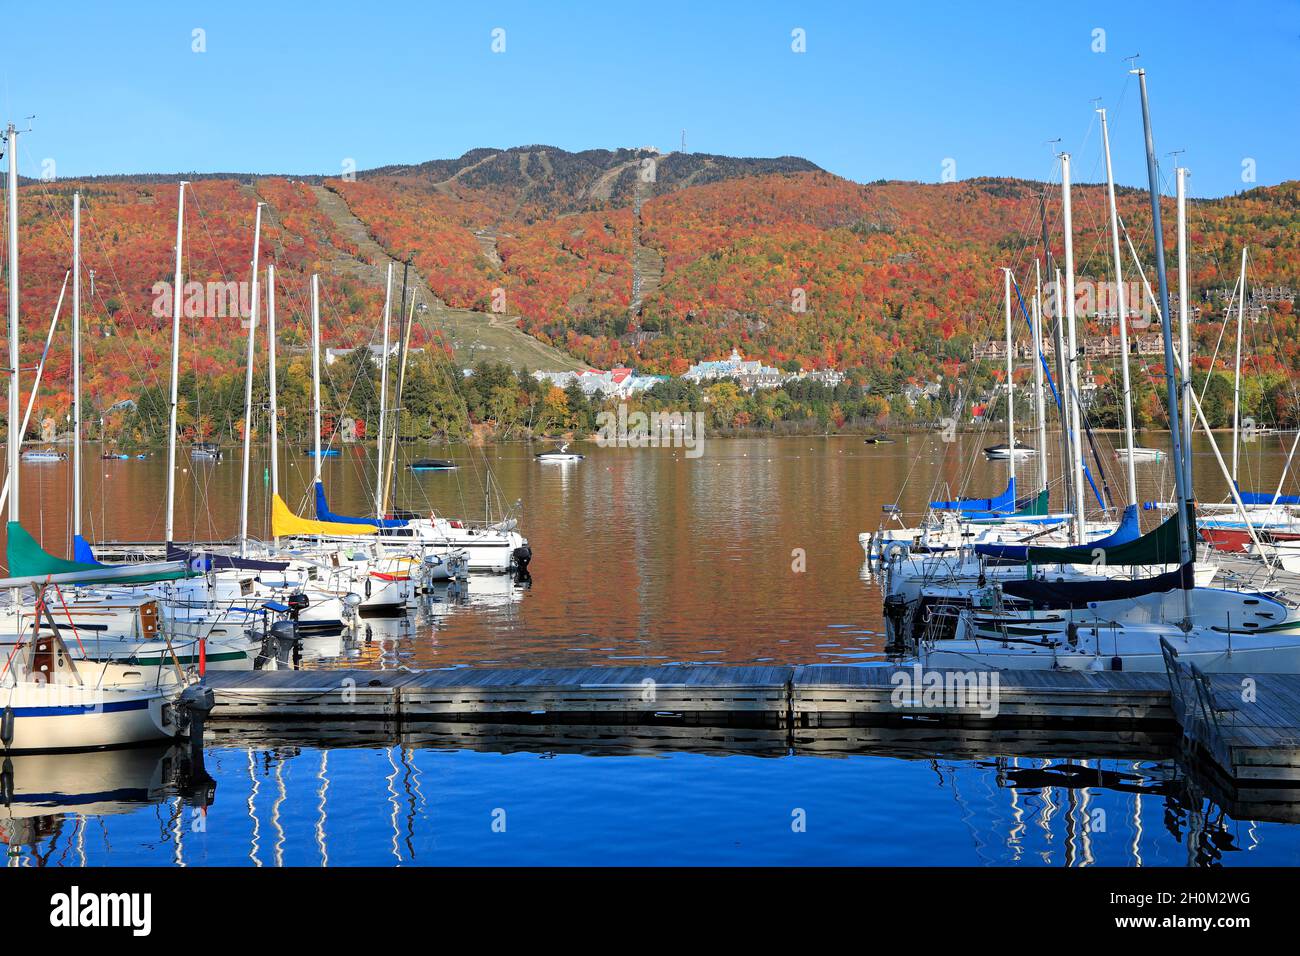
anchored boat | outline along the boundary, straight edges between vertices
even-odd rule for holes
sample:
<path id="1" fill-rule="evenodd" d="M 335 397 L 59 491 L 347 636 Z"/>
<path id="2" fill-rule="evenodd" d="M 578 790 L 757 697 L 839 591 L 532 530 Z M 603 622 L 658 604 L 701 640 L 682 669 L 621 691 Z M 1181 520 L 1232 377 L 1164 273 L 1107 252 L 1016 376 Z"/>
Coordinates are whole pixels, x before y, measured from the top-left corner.
<path id="1" fill-rule="evenodd" d="M 538 453 L 534 456 L 536 461 L 547 463 L 565 463 L 581 461 L 585 459 L 584 455 L 568 451 L 568 443 L 562 443 L 554 450 Z"/>

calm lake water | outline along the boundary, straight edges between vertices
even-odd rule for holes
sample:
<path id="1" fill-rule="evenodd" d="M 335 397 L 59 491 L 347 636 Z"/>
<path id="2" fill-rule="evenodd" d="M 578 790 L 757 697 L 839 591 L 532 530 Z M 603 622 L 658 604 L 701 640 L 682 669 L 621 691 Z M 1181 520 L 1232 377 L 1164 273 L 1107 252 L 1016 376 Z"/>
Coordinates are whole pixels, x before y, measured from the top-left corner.
<path id="1" fill-rule="evenodd" d="M 200 810 L 178 776 L 186 761 L 170 750 L 17 759 L 14 802 L 0 814 L 12 865 L 140 864 L 193 865 L 810 863 L 815 864 L 1198 865 L 1300 862 L 1300 828 L 1251 820 L 1279 812 L 1218 807 L 1175 766 L 1167 740 L 1108 746 L 1025 734 L 985 740 L 888 738 L 857 741 L 848 751 L 757 731 L 743 740 L 655 740 L 617 728 L 570 728 L 550 736 L 498 729 L 392 728 L 366 725 L 335 730 L 333 739 L 281 738 L 273 727 L 211 737 L 205 763 L 216 784 L 212 805 Z M 521 502 L 520 523 L 535 553 L 530 587 L 487 576 L 431 598 L 407 621 L 371 621 L 369 633 L 316 650 L 318 667 L 574 666 L 629 663 L 874 663 L 884 640 L 879 591 L 865 572 L 857 534 L 880 525 L 884 504 L 915 514 L 933 496 L 998 493 L 1006 484 L 1007 465 L 982 461 L 976 450 L 1001 436 L 964 436 L 954 444 L 918 434 L 874 447 L 852 437 L 710 440 L 696 459 L 679 449 L 607 449 L 582 445 L 587 461 L 568 466 L 536 464 L 531 446 L 411 448 L 406 454 L 456 458 L 457 472 L 400 476 L 399 504 L 449 515 L 483 516 L 488 473 L 493 507 Z M 143 461 L 101 461 L 90 445 L 84 523 L 90 540 L 161 538 L 165 487 L 162 455 Z M 216 466 L 182 462 L 177 537 L 228 538 L 238 527 L 240 460 L 237 448 Z M 24 464 L 23 522 L 51 551 L 66 553 L 71 482 L 66 463 Z M 363 513 L 373 486 L 373 449 L 346 448 L 323 466 L 333 509 Z M 1241 486 L 1272 491 L 1289 437 L 1265 437 L 1243 448 Z M 1225 490 L 1209 445 L 1199 440 L 1195 460 L 1200 497 L 1218 501 Z M 295 451 L 286 454 L 281 479 L 291 504 L 302 500 L 312 463 Z M 1138 465 L 1141 499 L 1167 499 L 1173 483 L 1167 464 Z M 253 530 L 268 526 L 264 460 L 254 462 Z M 1123 471 L 1108 459 L 1110 488 L 1123 496 Z"/>

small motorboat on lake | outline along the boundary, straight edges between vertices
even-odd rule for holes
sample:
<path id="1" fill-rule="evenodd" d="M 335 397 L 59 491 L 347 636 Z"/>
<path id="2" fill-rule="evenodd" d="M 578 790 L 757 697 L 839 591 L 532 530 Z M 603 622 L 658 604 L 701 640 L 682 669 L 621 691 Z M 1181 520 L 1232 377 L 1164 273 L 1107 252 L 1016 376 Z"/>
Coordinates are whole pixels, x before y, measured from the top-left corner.
<path id="1" fill-rule="evenodd" d="M 410 464 L 409 468 L 413 471 L 419 472 L 442 471 L 454 470 L 458 467 L 454 461 L 446 459 L 418 459 Z"/>
<path id="2" fill-rule="evenodd" d="M 563 443 L 553 450 L 536 454 L 535 458 L 538 462 L 559 463 L 577 462 L 585 459 L 585 455 L 569 452 L 567 443 Z"/>
<path id="3" fill-rule="evenodd" d="M 221 461 L 222 453 L 220 446 L 213 442 L 195 442 L 191 445 L 190 454 L 192 460 L 201 461 Z"/>
<path id="4" fill-rule="evenodd" d="M 984 448 L 984 454 L 988 460 L 1010 460 L 1011 458 L 1024 459 L 1036 454 L 1036 449 L 1021 441 L 1017 440 L 1015 444 L 1014 451 L 1006 442 Z"/>
<path id="5" fill-rule="evenodd" d="M 1165 452 L 1159 449 L 1144 447 L 1134 447 L 1131 452 L 1133 462 L 1162 462 L 1165 457 Z M 1116 459 L 1121 462 L 1129 459 L 1130 451 L 1126 448 L 1117 448 L 1114 453 Z"/>
<path id="6" fill-rule="evenodd" d="M 27 450 L 22 453 L 22 460 L 32 462 L 57 462 L 67 460 L 67 454 L 51 449 L 44 449 L 42 450 Z"/>

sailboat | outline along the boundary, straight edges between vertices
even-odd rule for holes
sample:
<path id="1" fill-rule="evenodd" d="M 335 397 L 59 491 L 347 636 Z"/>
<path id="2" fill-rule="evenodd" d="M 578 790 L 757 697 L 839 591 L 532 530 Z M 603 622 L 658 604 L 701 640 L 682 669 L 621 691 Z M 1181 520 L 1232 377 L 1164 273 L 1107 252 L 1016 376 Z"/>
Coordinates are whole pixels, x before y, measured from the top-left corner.
<path id="1" fill-rule="evenodd" d="M 936 576 L 925 558 L 895 563 L 909 554 L 940 555 L 940 577 L 952 573 L 951 553 L 976 543 L 1010 542 L 1059 534 L 1073 518 L 1072 512 L 1051 512 L 1047 481 L 1046 414 L 1043 392 L 1044 383 L 1050 386 L 1064 420 L 1069 420 L 1069 396 L 1058 391 L 1045 362 L 1042 346 L 1041 278 L 1036 279 L 1032 313 L 1026 308 L 1011 270 L 1004 270 L 1008 396 L 1008 439 L 1001 449 L 1024 444 L 1015 436 L 1013 367 L 1014 341 L 1012 320 L 1013 294 L 1033 334 L 1035 398 L 1038 435 L 1037 493 L 1019 495 L 1017 460 L 1021 455 L 1006 455 L 1010 464 L 1007 488 L 1000 494 L 986 498 L 970 497 L 930 501 L 930 513 L 917 528 L 881 526 L 879 531 L 858 536 L 869 563 L 883 562 L 889 566 L 889 580 L 929 581 Z M 1116 531 L 1114 524 L 1085 522 L 1082 530 L 1088 538 L 1103 537 Z M 885 511 L 902 525 L 899 511 L 891 506 Z"/>
<path id="2" fill-rule="evenodd" d="M 387 445 L 383 444 L 388 407 L 380 421 L 380 445 L 374 517 L 340 515 L 330 510 L 318 461 L 313 478 L 316 520 L 294 517 L 285 506 L 280 512 L 285 535 L 315 538 L 319 545 L 359 544 L 377 549 L 376 560 L 384 554 L 400 567 L 385 584 L 391 588 L 404 586 L 400 565 L 414 561 L 426 581 L 448 580 L 475 571 L 506 573 L 526 565 L 532 555 L 513 518 L 477 522 L 448 518 L 433 512 L 426 516 L 410 511 L 388 509 L 388 501 L 395 473 L 398 441 L 395 431 Z M 320 435 L 319 362 L 319 329 L 313 306 L 313 395 L 315 442 L 319 448 Z M 399 403 L 403 389 L 415 303 L 413 298 L 400 337 L 397 394 Z M 381 374 L 381 405 L 387 403 L 387 334 L 393 276 L 390 267 L 384 313 L 383 370 Z M 373 591 L 382 581 L 372 577 L 366 584 Z"/>
<path id="3" fill-rule="evenodd" d="M 984 556 L 1017 563 L 1029 573 L 982 587 L 960 614 L 951 638 L 923 641 L 920 655 L 927 667 L 1094 669 L 1164 671 L 1168 652 L 1211 673 L 1300 673 L 1300 607 L 1274 595 L 1255 591 L 1196 588 L 1193 572 L 1196 552 L 1196 514 L 1190 491 L 1186 436 L 1180 425 L 1179 378 L 1186 379 L 1187 355 L 1176 357 L 1170 321 L 1162 321 L 1168 406 L 1178 512 L 1153 531 L 1135 541 L 1088 545 L 1081 543 L 1065 548 L 976 547 Z M 1160 315 L 1170 317 L 1158 182 L 1144 70 L 1138 70 L 1145 130 Z M 1152 577 L 1076 580 L 1048 569 L 1052 565 L 1096 565 L 1108 567 L 1176 566 Z M 1065 210 L 1067 283 L 1072 272 L 1068 155 L 1062 155 L 1062 191 Z M 1119 248 L 1107 133 L 1103 115 L 1102 140 L 1106 152 L 1113 244 L 1118 274 Z M 1131 455 L 1129 459 L 1130 508 L 1136 508 Z M 1180 263 L 1184 262 L 1184 218 L 1180 213 Z M 1133 448 L 1129 419 L 1128 447 Z"/>
<path id="4" fill-rule="evenodd" d="M 95 749 L 173 738 L 187 732 L 188 716 L 180 701 L 191 685 L 178 666 L 170 683 L 159 678 L 150 686 L 117 684 L 82 673 L 52 614 L 50 603 L 59 589 L 130 577 L 118 569 L 105 572 L 52 558 L 39 549 L 20 525 L 20 406 L 19 299 L 17 131 L 11 123 L 7 129 L 9 247 L 8 251 L 9 341 L 8 446 L 8 551 L 10 577 L 0 580 L 0 589 L 10 590 L 9 619 L 18 623 L 13 647 L 0 670 L 0 746 L 7 752 Z M 136 579 L 185 573 L 184 567 L 165 563 L 160 567 L 134 567 Z M 29 587 L 34 595 L 31 632 L 27 635 L 21 612 L 21 592 Z M 51 565 L 38 575 L 24 574 L 23 561 L 38 554 Z M 80 214 L 77 196 L 74 214 Z"/>

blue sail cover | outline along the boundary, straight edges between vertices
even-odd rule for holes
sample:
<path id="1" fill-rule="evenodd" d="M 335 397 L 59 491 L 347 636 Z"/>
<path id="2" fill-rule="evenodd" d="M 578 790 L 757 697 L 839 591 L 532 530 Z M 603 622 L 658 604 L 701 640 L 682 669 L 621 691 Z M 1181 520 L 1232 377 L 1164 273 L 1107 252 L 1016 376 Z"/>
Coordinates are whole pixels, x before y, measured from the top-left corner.
<path id="1" fill-rule="evenodd" d="M 1017 506 L 1015 478 L 1011 476 L 1006 490 L 996 498 L 961 498 L 951 501 L 931 501 L 930 508 L 937 510 L 957 511 L 967 514 L 977 513 L 986 514 L 1016 511 Z"/>
<path id="2" fill-rule="evenodd" d="M 100 565 L 94 554 L 91 546 L 82 535 L 76 534 L 73 540 L 73 560 L 80 563 Z"/>
<path id="3" fill-rule="evenodd" d="M 1245 491 L 1241 491 L 1238 484 L 1238 493 L 1243 505 L 1271 505 L 1275 503 L 1278 505 L 1300 505 L 1300 495 L 1277 495 L 1275 502 L 1274 495 L 1264 493 Z"/>
<path id="4" fill-rule="evenodd" d="M 240 570 L 282 572 L 288 567 L 288 562 L 265 561 L 218 553 L 196 552 L 168 545 L 166 552 L 168 561 L 184 561 L 194 570 L 198 571 L 235 569 Z"/>
<path id="5" fill-rule="evenodd" d="M 399 519 L 356 517 L 337 515 L 329 510 L 322 482 L 317 481 L 315 485 L 315 507 L 317 519 L 326 522 L 359 525 L 369 525 L 381 528 L 397 528 L 407 526 L 407 521 Z"/>
<path id="6" fill-rule="evenodd" d="M 1091 554 L 1093 549 L 1112 547 L 1136 541 L 1141 535 L 1139 519 L 1136 505 L 1127 505 L 1123 513 L 1120 523 L 1112 533 L 1081 546 Z M 1029 545 L 979 544 L 974 547 L 977 554 L 1000 559 L 1024 562 L 1029 561 Z"/>

